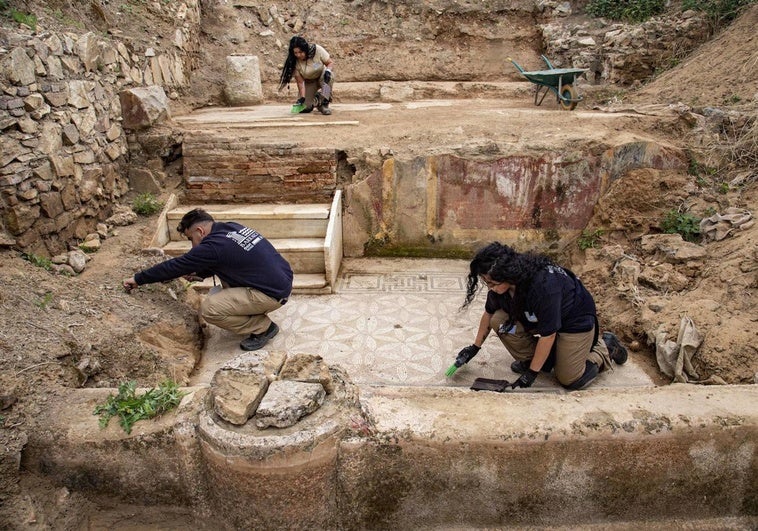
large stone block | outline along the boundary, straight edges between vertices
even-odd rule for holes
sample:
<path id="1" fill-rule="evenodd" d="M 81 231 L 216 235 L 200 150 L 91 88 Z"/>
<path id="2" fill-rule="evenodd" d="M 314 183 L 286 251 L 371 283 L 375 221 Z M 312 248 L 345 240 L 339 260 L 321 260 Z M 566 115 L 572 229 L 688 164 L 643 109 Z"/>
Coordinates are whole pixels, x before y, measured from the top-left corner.
<path id="1" fill-rule="evenodd" d="M 257 56 L 243 55 L 233 55 L 227 57 L 226 80 L 224 94 L 228 104 L 235 106 L 260 104 L 263 100 L 263 96 L 260 78 L 259 62 Z"/>
<path id="2" fill-rule="evenodd" d="M 5 227 L 14 235 L 19 235 L 32 226 L 40 214 L 40 210 L 39 206 L 30 205 L 27 203 L 20 203 L 7 209 L 5 217 Z"/>
<path id="3" fill-rule="evenodd" d="M 119 95 L 123 120 L 122 124 L 125 129 L 142 129 L 147 128 L 157 123 L 170 119 L 170 113 L 168 99 L 162 87 L 158 86 L 151 86 L 124 90 Z"/>
<path id="4" fill-rule="evenodd" d="M 146 193 L 159 194 L 161 189 L 160 185 L 153 174 L 149 169 L 142 167 L 130 167 L 128 176 L 130 189 L 138 193 Z"/>
<path id="5" fill-rule="evenodd" d="M 39 199 L 42 212 L 50 218 L 54 218 L 61 214 L 64 210 L 63 203 L 59 192 L 50 192 L 46 193 L 40 194 Z"/>
<path id="6" fill-rule="evenodd" d="M 35 68 L 34 61 L 28 55 L 25 49 L 21 47 L 17 47 L 12 50 L 7 59 L 2 62 L 3 70 L 12 83 L 23 85 L 30 85 L 36 81 Z"/>

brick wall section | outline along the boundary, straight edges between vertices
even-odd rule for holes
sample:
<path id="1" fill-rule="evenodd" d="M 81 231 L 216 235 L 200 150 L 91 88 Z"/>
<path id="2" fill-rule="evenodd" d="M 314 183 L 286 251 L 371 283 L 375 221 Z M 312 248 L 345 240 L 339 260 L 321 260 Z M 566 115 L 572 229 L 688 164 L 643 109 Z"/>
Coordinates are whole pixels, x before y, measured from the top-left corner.
<path id="1" fill-rule="evenodd" d="M 203 135 L 187 135 L 184 140 L 183 153 L 185 188 L 185 201 L 192 203 L 211 202 L 242 203 L 291 202 L 329 202 L 336 188 L 337 153 L 334 149 L 300 148 L 289 146 L 262 146 L 253 142 L 238 138 Z"/>

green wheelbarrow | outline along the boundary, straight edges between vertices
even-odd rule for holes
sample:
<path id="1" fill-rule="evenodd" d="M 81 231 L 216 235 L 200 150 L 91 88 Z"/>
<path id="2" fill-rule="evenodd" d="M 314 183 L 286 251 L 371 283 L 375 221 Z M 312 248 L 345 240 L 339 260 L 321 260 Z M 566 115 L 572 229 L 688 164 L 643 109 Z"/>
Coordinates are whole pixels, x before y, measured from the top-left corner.
<path id="1" fill-rule="evenodd" d="M 566 110 L 573 110 L 583 98 L 578 93 L 574 85 L 576 78 L 585 73 L 588 69 L 578 69 L 570 68 L 556 69 L 546 57 L 542 54 L 542 58 L 549 69 L 540 71 L 526 71 L 517 63 L 513 59 L 507 58 L 519 71 L 523 75 L 533 83 L 537 85 L 535 95 L 535 105 L 540 106 L 548 91 L 552 91 L 557 96 L 557 100 L 561 107 Z"/>

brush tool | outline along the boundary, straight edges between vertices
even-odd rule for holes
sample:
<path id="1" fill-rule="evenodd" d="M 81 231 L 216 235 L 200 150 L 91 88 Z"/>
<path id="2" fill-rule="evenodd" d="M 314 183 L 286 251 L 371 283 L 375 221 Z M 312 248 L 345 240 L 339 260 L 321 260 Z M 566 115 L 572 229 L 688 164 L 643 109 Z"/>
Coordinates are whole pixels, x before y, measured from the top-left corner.
<path id="1" fill-rule="evenodd" d="M 481 347 L 472 344 L 462 349 L 457 356 L 455 362 L 446 370 L 445 374 L 448 378 L 452 376 L 457 370 L 459 368 L 470 361 L 479 351 Z"/>
<path id="2" fill-rule="evenodd" d="M 292 105 L 291 109 L 291 113 L 293 114 L 297 114 L 302 112 L 305 108 L 305 97 L 301 97 Z"/>

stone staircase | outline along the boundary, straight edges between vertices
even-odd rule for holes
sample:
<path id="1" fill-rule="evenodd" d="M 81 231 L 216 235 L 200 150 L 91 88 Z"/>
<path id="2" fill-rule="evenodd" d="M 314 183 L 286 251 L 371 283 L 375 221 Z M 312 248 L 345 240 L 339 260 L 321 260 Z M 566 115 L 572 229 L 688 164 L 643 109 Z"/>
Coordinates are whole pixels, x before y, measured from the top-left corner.
<path id="1" fill-rule="evenodd" d="M 167 202 L 160 216 L 157 229 L 149 246 L 162 249 L 167 256 L 178 256 L 187 252 L 192 245 L 174 229 L 184 214 L 194 208 L 203 208 L 219 221 L 234 221 L 259 231 L 289 261 L 294 273 L 293 291 L 297 293 L 322 294 L 332 293 L 342 259 L 342 241 L 341 190 L 335 190 L 331 203 L 281 204 L 269 203 L 247 204 L 224 204 L 199 202 L 189 205 L 179 205 L 176 197 L 172 195 Z M 212 278 L 194 286 L 202 290 L 214 285 Z"/>

